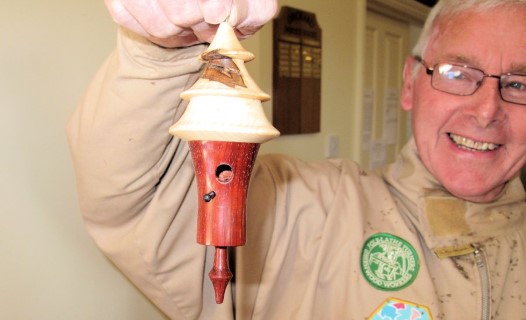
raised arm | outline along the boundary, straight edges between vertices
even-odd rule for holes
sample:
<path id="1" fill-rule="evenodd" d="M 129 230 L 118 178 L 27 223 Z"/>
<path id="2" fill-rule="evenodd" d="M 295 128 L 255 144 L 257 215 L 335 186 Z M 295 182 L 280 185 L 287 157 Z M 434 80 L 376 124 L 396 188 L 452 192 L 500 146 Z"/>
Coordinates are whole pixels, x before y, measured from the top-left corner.
<path id="1" fill-rule="evenodd" d="M 227 11 L 232 10 L 230 21 L 237 25 L 240 34 L 248 34 L 258 29 L 260 25 L 272 16 L 275 5 L 274 1 L 234 1 L 231 9 L 229 1 L 217 1 L 107 1 L 110 13 L 121 26 L 116 49 L 97 73 L 68 125 L 67 129 L 77 180 L 80 208 L 88 229 L 99 246 L 132 281 L 172 318 L 197 318 L 203 311 L 203 279 L 206 248 L 195 243 L 195 215 L 196 209 L 193 171 L 186 144 L 171 136 L 168 130 L 185 109 L 179 95 L 184 89 L 190 87 L 197 78 L 201 65 L 197 58 L 206 46 L 196 44 L 208 41 L 216 27 L 205 23 L 224 19 Z M 223 3 L 223 12 L 209 9 L 219 7 Z M 251 16 L 255 11 L 257 19 Z"/>
<path id="2" fill-rule="evenodd" d="M 121 28 L 118 39 L 118 48 L 107 60 L 95 77 L 69 123 L 67 129 L 76 174 L 80 209 L 88 230 L 103 252 L 167 313 L 173 312 L 167 302 L 159 302 L 163 283 L 155 279 L 156 270 L 169 264 L 176 268 L 180 261 L 161 261 L 159 255 L 170 253 L 158 251 L 168 240 L 167 235 L 175 232 L 188 243 L 194 240 L 190 235 L 191 227 L 192 196 L 186 197 L 193 179 L 192 167 L 184 144 L 172 138 L 166 131 L 174 120 L 184 109 L 178 96 L 184 87 L 191 84 L 201 66 L 196 57 L 203 47 L 194 47 L 182 50 L 164 50 Z M 202 264 L 203 252 L 190 246 L 179 258 L 192 252 L 192 256 L 186 258 Z M 176 220 L 180 230 L 170 227 L 171 220 Z"/>

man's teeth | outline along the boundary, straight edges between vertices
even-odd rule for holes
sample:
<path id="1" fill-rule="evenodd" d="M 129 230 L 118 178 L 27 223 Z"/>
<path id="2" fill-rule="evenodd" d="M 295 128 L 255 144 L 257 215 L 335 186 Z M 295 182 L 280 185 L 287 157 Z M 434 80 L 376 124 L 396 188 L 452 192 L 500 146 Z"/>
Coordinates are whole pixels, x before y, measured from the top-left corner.
<path id="1" fill-rule="evenodd" d="M 459 147 L 465 149 L 475 151 L 491 151 L 497 149 L 500 145 L 492 143 L 475 141 L 461 136 L 455 135 L 450 133 L 449 136 L 454 143 Z"/>

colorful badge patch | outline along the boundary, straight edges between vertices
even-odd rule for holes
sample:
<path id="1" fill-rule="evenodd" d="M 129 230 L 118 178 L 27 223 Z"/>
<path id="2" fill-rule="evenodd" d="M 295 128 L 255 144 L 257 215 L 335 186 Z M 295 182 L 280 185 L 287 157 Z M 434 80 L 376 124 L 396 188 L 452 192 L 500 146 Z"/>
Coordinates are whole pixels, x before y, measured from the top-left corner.
<path id="1" fill-rule="evenodd" d="M 432 320 L 431 314 L 428 308 L 424 306 L 419 305 L 406 301 L 394 298 L 389 298 L 381 305 L 377 309 L 367 320 L 396 320 L 400 319 L 409 320 Z"/>
<path id="2" fill-rule="evenodd" d="M 406 241 L 393 235 L 386 233 L 379 233 L 371 236 L 365 243 L 362 249 L 361 260 L 361 269 L 364 276 L 369 283 L 376 288 L 388 291 L 393 291 L 403 289 L 412 283 L 416 278 L 419 268 L 419 263 L 418 256 L 414 248 Z"/>

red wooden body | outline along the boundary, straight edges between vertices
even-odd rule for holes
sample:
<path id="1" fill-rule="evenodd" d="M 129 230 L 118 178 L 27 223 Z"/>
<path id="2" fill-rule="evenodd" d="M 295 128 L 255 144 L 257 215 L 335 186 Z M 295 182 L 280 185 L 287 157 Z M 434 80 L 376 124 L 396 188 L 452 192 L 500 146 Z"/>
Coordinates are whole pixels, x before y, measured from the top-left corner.
<path id="1" fill-rule="evenodd" d="M 198 187 L 198 221 L 197 242 L 206 245 L 223 247 L 244 245 L 246 241 L 246 201 L 251 172 L 260 144 L 254 143 L 249 143 L 214 141 L 189 141 Z"/>

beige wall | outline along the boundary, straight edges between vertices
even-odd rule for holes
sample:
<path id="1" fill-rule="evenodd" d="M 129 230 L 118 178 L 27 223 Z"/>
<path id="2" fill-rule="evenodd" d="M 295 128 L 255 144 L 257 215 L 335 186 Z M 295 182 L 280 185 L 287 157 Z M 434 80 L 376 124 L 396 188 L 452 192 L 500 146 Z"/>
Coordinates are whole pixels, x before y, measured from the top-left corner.
<path id="1" fill-rule="evenodd" d="M 101 0 L 52 0 L 48 1 L 19 0 L 3 1 L 0 7 L 0 135 L 2 150 L 0 166 L 2 180 L 0 186 L 0 319 L 76 319 L 149 320 L 162 318 L 158 311 L 100 254 L 85 231 L 77 208 L 73 174 L 64 131 L 64 125 L 92 75 L 114 45 L 115 27 L 108 17 Z M 274 151 L 291 153 L 306 159 L 322 159 L 325 135 L 334 134 L 340 136 L 340 156 L 351 157 L 356 155 L 356 147 L 351 144 L 351 136 L 360 130 L 352 109 L 359 101 L 360 51 L 359 47 L 364 22 L 365 0 L 289 0 L 281 3 L 316 13 L 323 32 L 322 133 L 280 138 L 263 146 L 262 152 Z M 246 42 L 246 46 L 257 54 L 257 60 L 249 64 L 256 80 L 266 92 L 271 93 L 271 63 L 270 28 L 265 28 L 260 35 Z"/>
<path id="2" fill-rule="evenodd" d="M 127 320 L 162 319 L 159 312 L 109 263 L 95 247 L 82 225 L 76 202 L 74 179 L 64 132 L 65 123 L 91 77 L 113 46 L 116 28 L 107 16 L 102 0 L 51 0 L 47 1 L 17 0 L 0 3 L 0 132 L 1 147 L 0 170 L 0 319 L 21 320 L 85 320 L 104 319 Z"/>

